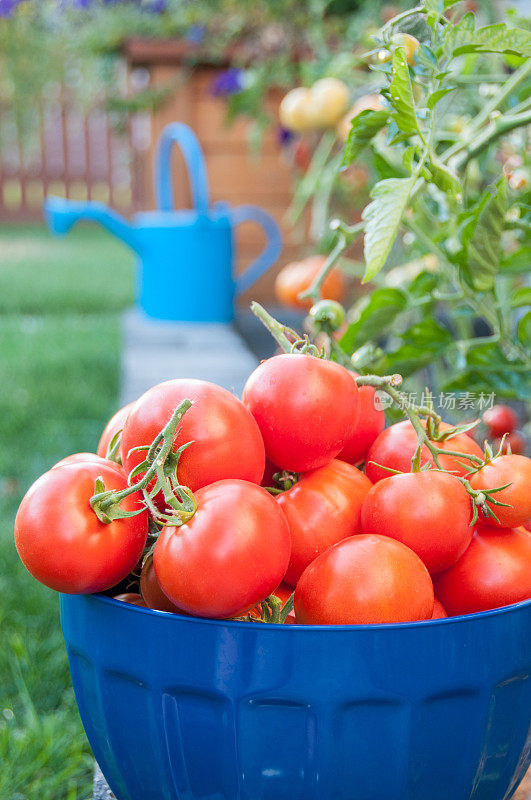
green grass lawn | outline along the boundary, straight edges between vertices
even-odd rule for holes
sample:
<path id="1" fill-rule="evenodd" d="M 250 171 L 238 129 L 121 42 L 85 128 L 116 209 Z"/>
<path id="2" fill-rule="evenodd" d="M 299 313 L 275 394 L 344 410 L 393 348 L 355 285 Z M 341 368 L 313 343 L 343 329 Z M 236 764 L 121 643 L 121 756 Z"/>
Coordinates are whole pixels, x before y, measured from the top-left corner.
<path id="1" fill-rule="evenodd" d="M 74 701 L 59 624 L 57 596 L 34 581 L 20 564 L 13 543 L 13 522 L 19 501 L 32 481 L 65 454 L 94 449 L 106 420 L 116 408 L 119 383 L 120 338 L 119 311 L 132 302 L 133 286 L 132 256 L 123 246 L 96 228 L 77 228 L 64 239 L 52 239 L 42 226 L 0 226 L 0 511 L 0 800 L 77 800 L 91 797 L 91 757 Z"/>

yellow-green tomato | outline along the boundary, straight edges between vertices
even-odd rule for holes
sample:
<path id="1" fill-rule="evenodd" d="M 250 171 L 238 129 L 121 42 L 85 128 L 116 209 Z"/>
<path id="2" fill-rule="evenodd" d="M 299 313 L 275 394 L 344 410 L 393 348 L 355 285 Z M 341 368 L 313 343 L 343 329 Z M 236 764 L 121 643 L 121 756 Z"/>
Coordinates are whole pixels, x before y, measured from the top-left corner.
<path id="1" fill-rule="evenodd" d="M 312 104 L 310 90 L 305 87 L 298 87 L 288 92 L 284 97 L 280 104 L 279 113 L 280 122 L 283 127 L 294 132 L 301 132 L 312 130 L 315 126 L 315 122 L 312 111 Z"/>
<path id="2" fill-rule="evenodd" d="M 392 37 L 391 41 L 393 46 L 397 47 L 400 46 L 404 47 L 406 54 L 406 58 L 409 65 L 414 65 L 415 61 L 415 56 L 419 46 L 419 41 L 412 35 L 405 33 L 395 33 Z"/>
<path id="3" fill-rule="evenodd" d="M 365 110 L 380 110 L 383 108 L 380 94 L 372 93 L 359 97 L 351 108 L 339 121 L 336 128 L 338 137 L 344 141 L 346 140 L 351 128 L 352 119 Z"/>
<path id="4" fill-rule="evenodd" d="M 331 77 L 318 80 L 312 87 L 310 91 L 312 107 L 312 111 L 315 121 L 316 126 L 320 128 L 333 127 L 340 119 L 344 114 L 348 107 L 349 103 L 349 90 L 346 84 L 342 81 L 336 78 Z"/>

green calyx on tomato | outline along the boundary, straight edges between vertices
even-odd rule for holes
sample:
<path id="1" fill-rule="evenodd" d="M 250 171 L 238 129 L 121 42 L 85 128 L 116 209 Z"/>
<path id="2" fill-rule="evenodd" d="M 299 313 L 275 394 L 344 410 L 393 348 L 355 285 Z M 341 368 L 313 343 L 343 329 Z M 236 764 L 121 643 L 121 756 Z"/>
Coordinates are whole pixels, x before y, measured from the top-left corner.
<path id="1" fill-rule="evenodd" d="M 136 515 L 137 511 L 126 511 L 121 507 L 122 502 L 128 495 L 139 491 L 143 492 L 146 506 L 157 521 L 162 524 L 182 524 L 192 517 L 196 509 L 196 503 L 190 490 L 177 482 L 177 468 L 181 455 L 191 442 L 184 444 L 174 452 L 173 447 L 178 428 L 186 411 L 191 407 L 192 402 L 187 399 L 182 401 L 174 411 L 169 421 L 149 446 L 141 446 L 138 450 L 147 451 L 145 459 L 130 472 L 129 483 L 139 475 L 144 475 L 141 479 L 119 492 L 107 490 L 104 481 L 97 477 L 95 484 L 95 492 L 90 501 L 90 505 L 100 521 L 107 524 L 114 520 Z M 153 502 L 153 498 L 161 491 L 168 510 L 160 511 Z"/>

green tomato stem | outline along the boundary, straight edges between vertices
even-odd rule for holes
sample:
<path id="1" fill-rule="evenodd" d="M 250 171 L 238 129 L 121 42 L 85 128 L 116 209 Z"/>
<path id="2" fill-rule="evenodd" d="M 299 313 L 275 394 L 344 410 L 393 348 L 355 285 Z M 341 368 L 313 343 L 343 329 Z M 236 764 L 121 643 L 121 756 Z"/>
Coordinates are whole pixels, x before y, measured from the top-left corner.
<path id="1" fill-rule="evenodd" d="M 149 448 L 146 460 L 133 471 L 128 479 L 129 487 L 121 491 L 105 490 L 101 478 L 96 481 L 95 493 L 90 500 L 90 504 L 100 520 L 107 524 L 114 519 L 133 515 L 139 512 L 123 512 L 119 506 L 125 498 L 136 492 L 142 492 L 146 500 L 150 501 L 153 495 L 162 490 L 166 501 L 177 514 L 176 524 L 190 518 L 196 509 L 195 502 L 189 489 L 175 485 L 169 480 L 165 470 L 168 460 L 176 470 L 176 464 L 171 460 L 174 456 L 173 447 L 178 428 L 186 411 L 191 407 L 193 401 L 186 399 L 181 402 L 162 431 L 157 436 Z M 135 483 L 131 484 L 132 475 L 146 467 L 143 477 Z M 157 480 L 154 487 L 149 494 L 147 488 L 153 479 Z M 152 503 L 148 502 L 149 507 L 154 507 Z M 162 441 L 160 450 L 156 449 Z"/>

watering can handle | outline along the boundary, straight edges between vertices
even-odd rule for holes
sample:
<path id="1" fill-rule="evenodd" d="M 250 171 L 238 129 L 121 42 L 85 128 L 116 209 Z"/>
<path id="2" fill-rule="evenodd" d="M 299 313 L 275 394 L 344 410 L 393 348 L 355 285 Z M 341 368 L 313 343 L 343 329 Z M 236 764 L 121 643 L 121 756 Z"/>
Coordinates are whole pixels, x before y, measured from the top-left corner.
<path id="1" fill-rule="evenodd" d="M 249 267 L 242 274 L 236 278 L 236 293 L 239 294 L 246 290 L 253 284 L 270 268 L 280 255 L 282 248 L 282 237 L 279 227 L 270 214 L 258 207 L 251 205 L 243 205 L 235 208 L 231 211 L 231 221 L 235 225 L 245 221 L 253 221 L 261 225 L 266 235 L 267 240 L 265 248 Z"/>
<path id="2" fill-rule="evenodd" d="M 205 162 L 202 150 L 198 140 L 191 128 L 183 123 L 177 122 L 165 126 L 158 143 L 155 164 L 155 187 L 158 208 L 163 211 L 174 211 L 174 204 L 173 189 L 171 177 L 171 150 L 174 143 L 179 145 L 184 156 L 188 170 L 191 188 L 193 206 L 201 213 L 207 213 L 209 208 L 209 188 Z"/>

